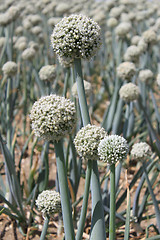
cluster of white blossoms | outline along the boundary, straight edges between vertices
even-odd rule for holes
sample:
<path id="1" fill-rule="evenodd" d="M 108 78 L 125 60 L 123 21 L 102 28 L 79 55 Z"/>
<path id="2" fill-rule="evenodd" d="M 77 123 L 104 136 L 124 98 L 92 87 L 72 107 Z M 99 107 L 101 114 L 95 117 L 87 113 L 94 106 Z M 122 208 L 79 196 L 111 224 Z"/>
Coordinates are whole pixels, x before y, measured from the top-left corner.
<path id="1" fill-rule="evenodd" d="M 139 35 L 136 35 L 132 37 L 131 42 L 132 45 L 137 45 L 139 42 L 141 38 Z"/>
<path id="2" fill-rule="evenodd" d="M 132 45 L 128 47 L 124 55 L 124 60 L 126 61 L 137 62 L 139 58 L 140 54 L 140 50 L 137 46 L 133 45 Z"/>
<path id="3" fill-rule="evenodd" d="M 138 99 L 140 95 L 140 92 L 139 87 L 132 83 L 128 83 L 124 85 L 120 88 L 119 93 L 121 99 L 122 99 L 126 102 L 130 102 Z"/>
<path id="4" fill-rule="evenodd" d="M 84 83 L 85 95 L 88 96 L 90 95 L 92 91 L 92 87 L 90 82 L 83 80 Z M 72 95 L 77 98 L 78 96 L 77 86 L 77 82 L 75 82 L 72 87 L 71 92 L 72 90 Z"/>
<path id="5" fill-rule="evenodd" d="M 124 22 L 120 23 L 116 28 L 115 31 L 116 35 L 123 38 L 124 37 L 128 34 L 132 27 L 130 22 Z"/>
<path id="6" fill-rule="evenodd" d="M 102 140 L 101 140 L 99 145 L 98 148 L 98 153 L 100 157 L 100 160 L 104 162 L 110 164 L 108 165 L 114 164 L 119 161 L 121 161 L 125 160 L 126 157 L 128 152 L 129 147 L 128 146 L 126 139 L 123 138 L 123 137 L 116 135 L 109 135 L 111 136 L 107 136 Z"/>
<path id="7" fill-rule="evenodd" d="M 98 146 L 101 140 L 107 135 L 106 131 L 102 128 L 94 125 L 89 124 L 79 130 L 74 140 L 75 147 L 79 156 L 86 160 L 97 160 L 98 158 Z"/>
<path id="8" fill-rule="evenodd" d="M 131 154 L 133 157 L 133 158 L 141 161 L 146 160 L 144 159 L 152 155 L 152 151 L 150 146 L 145 142 L 139 142 L 141 143 L 137 143 L 132 146 Z"/>
<path id="9" fill-rule="evenodd" d="M 108 19 L 107 24 L 108 27 L 113 28 L 117 26 L 118 22 L 116 18 L 112 17 Z"/>
<path id="10" fill-rule="evenodd" d="M 68 64 L 72 63 L 75 58 L 79 58 L 88 59 L 88 60 L 94 56 L 99 48 L 100 48 L 102 42 L 101 37 L 101 30 L 98 24 L 91 19 L 85 16 L 81 15 L 75 15 L 73 14 L 68 17 L 64 17 L 55 27 L 51 36 L 51 40 L 53 48 L 60 60 L 63 64 Z"/>
<path id="11" fill-rule="evenodd" d="M 137 46 L 138 46 L 140 53 L 142 53 L 146 51 L 148 47 L 148 45 L 142 36 L 139 41 Z"/>
<path id="12" fill-rule="evenodd" d="M 149 81 L 153 80 L 153 76 L 154 76 L 152 71 L 149 69 L 143 69 L 145 70 L 141 70 L 139 73 L 139 77 L 138 75 L 140 81 L 144 82 L 149 83 Z"/>
<path id="13" fill-rule="evenodd" d="M 53 94 L 51 95 L 42 97 L 37 101 L 36 101 L 32 107 L 30 114 L 30 118 L 32 122 L 32 128 L 34 131 L 36 136 L 40 137 L 46 140 L 58 141 L 59 140 L 71 132 L 75 124 L 76 120 L 76 112 L 75 108 L 74 103 L 70 101 L 70 100 L 63 97 Z"/>
<path id="14" fill-rule="evenodd" d="M 51 81 L 55 79 L 56 77 L 56 65 L 48 65 L 44 66 L 40 69 L 39 74 L 40 79 L 44 81 Z"/>
<path id="15" fill-rule="evenodd" d="M 3 74 L 10 77 L 15 75 L 17 72 L 17 64 L 16 63 L 12 61 L 9 61 L 5 63 L 2 68 Z"/>
<path id="16" fill-rule="evenodd" d="M 151 44 L 155 44 L 157 41 L 157 36 L 155 32 L 156 31 L 151 30 L 153 29 L 149 29 L 147 30 L 144 32 L 143 32 L 142 36 L 146 43 Z"/>
<path id="17" fill-rule="evenodd" d="M 120 64 L 117 68 L 117 76 L 121 78 L 123 80 L 125 80 L 130 81 L 132 77 L 133 77 L 136 72 L 136 68 L 134 63 L 130 62 L 124 62 Z"/>
<path id="18" fill-rule="evenodd" d="M 22 52 L 22 58 L 23 60 L 27 60 L 31 61 L 35 56 L 36 53 L 34 49 L 30 47 L 26 49 Z"/>
<path id="19" fill-rule="evenodd" d="M 62 212 L 61 211 L 61 203 L 60 194 L 57 192 L 53 190 L 44 190 L 43 192 L 39 194 L 37 200 L 36 199 L 36 204 L 40 212 L 41 211 L 43 215 L 43 217 L 46 217 L 46 215 L 51 216 L 56 213 Z"/>

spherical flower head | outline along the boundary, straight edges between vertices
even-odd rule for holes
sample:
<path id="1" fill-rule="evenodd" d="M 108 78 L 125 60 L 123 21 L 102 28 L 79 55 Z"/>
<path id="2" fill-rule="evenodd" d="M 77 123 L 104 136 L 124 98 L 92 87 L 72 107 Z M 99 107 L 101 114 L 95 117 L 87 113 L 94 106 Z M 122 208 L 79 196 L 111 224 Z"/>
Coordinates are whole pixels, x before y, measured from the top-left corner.
<path id="1" fill-rule="evenodd" d="M 11 6 L 7 11 L 6 13 L 7 13 L 10 19 L 10 23 L 12 21 L 15 21 L 18 17 L 20 13 L 20 12 L 19 8 L 15 6 Z"/>
<path id="2" fill-rule="evenodd" d="M 123 80 L 125 80 L 130 81 L 132 77 L 133 77 L 136 72 L 136 68 L 134 63 L 130 62 L 124 62 L 120 64 L 117 68 L 117 73 L 118 77 L 119 77 Z"/>
<path id="3" fill-rule="evenodd" d="M 71 132 L 75 124 L 76 120 L 76 112 L 74 104 L 70 100 L 63 97 L 53 94 L 51 95 L 42 97 L 37 101 L 36 101 L 32 107 L 30 114 L 30 118 L 32 122 L 32 128 L 34 131 L 36 136 L 44 139 L 50 141 L 50 140 L 54 141 L 58 141 L 59 140 Z"/>
<path id="4" fill-rule="evenodd" d="M 157 36 L 155 32 L 156 31 L 151 30 L 153 29 L 148 29 L 147 31 L 143 32 L 142 36 L 146 43 L 151 44 L 155 44 L 157 41 Z"/>
<path id="5" fill-rule="evenodd" d="M 37 35 L 38 35 L 43 32 L 42 28 L 39 26 L 36 26 L 32 27 L 30 31 L 31 31 L 32 34 Z"/>
<path id="6" fill-rule="evenodd" d="M 120 88 L 119 92 L 120 98 L 121 98 L 126 102 L 130 102 L 138 99 L 140 95 L 140 92 L 139 87 L 132 83 L 128 83 L 124 85 Z"/>
<path id="7" fill-rule="evenodd" d="M 151 147 L 145 142 L 139 142 L 141 143 L 137 143 L 132 146 L 131 154 L 135 160 L 136 159 L 142 161 L 146 159 L 148 157 L 152 155 Z"/>
<path id="8" fill-rule="evenodd" d="M 111 17 L 118 18 L 121 14 L 123 12 L 123 8 L 121 6 L 123 5 L 120 6 L 111 8 L 110 12 L 109 13 L 110 18 Z"/>
<path id="9" fill-rule="evenodd" d="M 74 140 L 75 147 L 79 156 L 86 160 L 97 160 L 98 158 L 98 146 L 100 141 L 107 135 L 104 129 L 100 127 L 93 125 L 89 124 L 84 127 L 80 129 L 80 130 L 77 134 Z"/>
<path id="10" fill-rule="evenodd" d="M 34 49 L 30 47 L 30 48 L 25 49 L 22 53 L 22 58 L 23 60 L 27 60 L 31 61 L 34 57 L 36 53 Z"/>
<path id="11" fill-rule="evenodd" d="M 140 55 L 140 50 L 137 46 L 133 45 L 132 45 L 128 47 L 125 53 L 124 58 L 125 61 L 137 62 L 138 59 Z"/>
<path id="12" fill-rule="evenodd" d="M 113 28 L 117 26 L 118 22 L 116 18 L 112 17 L 108 19 L 107 24 L 108 27 Z"/>
<path id="13" fill-rule="evenodd" d="M 147 50 L 148 46 L 148 45 L 144 39 L 144 38 L 141 37 L 138 43 L 138 45 L 137 45 L 141 53 L 145 52 Z"/>
<path id="14" fill-rule="evenodd" d="M 59 2 L 56 7 L 55 10 L 55 11 L 58 15 L 62 15 L 68 12 L 70 8 L 70 5 L 67 3 L 63 2 Z"/>
<path id="15" fill-rule="evenodd" d="M 115 164 L 116 162 L 125 160 L 126 157 L 128 152 L 128 145 L 126 139 L 123 138 L 123 137 L 116 135 L 109 135 L 111 136 L 106 136 L 105 138 L 101 140 L 99 145 L 98 148 L 98 153 L 100 157 L 100 160 L 104 162 L 109 164 L 110 165 Z"/>
<path id="16" fill-rule="evenodd" d="M 131 42 L 132 45 L 137 45 L 139 42 L 141 38 L 139 35 L 136 35 L 132 37 Z"/>
<path id="17" fill-rule="evenodd" d="M 44 81 L 51 81 L 55 79 L 56 77 L 56 66 L 54 65 L 47 65 L 45 66 L 44 66 L 40 69 L 39 74 L 40 79 Z"/>
<path id="18" fill-rule="evenodd" d="M 88 59 L 88 60 L 94 56 L 99 48 L 100 48 L 102 42 L 101 37 L 101 33 L 99 25 L 91 19 L 85 16 L 81 15 L 75 15 L 73 14 L 68 17 L 64 17 L 55 27 L 51 36 L 51 40 L 53 48 L 53 49 L 63 64 L 67 63 L 68 64 L 72 63 L 75 58 L 79 58 Z"/>
<path id="19" fill-rule="evenodd" d="M 138 75 L 140 81 L 145 82 L 147 83 L 153 79 L 153 72 L 149 69 L 143 69 L 145 70 L 141 70 L 139 73 L 139 77 Z"/>
<path id="20" fill-rule="evenodd" d="M 60 194 L 57 192 L 53 190 L 44 190 L 43 192 L 39 194 L 37 200 L 36 199 L 36 204 L 39 210 L 40 211 L 42 212 L 44 217 L 46 217 L 46 215 L 51 216 L 56 213 L 62 212 L 61 211 L 61 203 Z"/>
<path id="21" fill-rule="evenodd" d="M 83 80 L 84 83 L 84 87 L 86 96 L 89 96 L 90 95 L 92 91 L 92 87 L 90 82 Z M 72 90 L 72 95 L 77 98 L 78 98 L 77 83 L 78 82 L 75 82 L 72 87 L 71 92 Z"/>
<path id="22" fill-rule="evenodd" d="M 15 75 L 17 72 L 17 64 L 15 62 L 9 61 L 7 62 L 3 65 L 2 70 L 4 74 L 5 75 L 10 77 Z"/>
<path id="23" fill-rule="evenodd" d="M 21 42 L 17 45 L 17 43 L 14 47 L 20 51 L 24 51 L 27 47 L 27 42 L 25 41 Z"/>
<path id="24" fill-rule="evenodd" d="M 129 22 L 124 22 L 120 23 L 116 28 L 115 31 L 116 35 L 120 37 L 124 37 L 128 34 L 131 29 L 132 26 L 131 25 Z"/>

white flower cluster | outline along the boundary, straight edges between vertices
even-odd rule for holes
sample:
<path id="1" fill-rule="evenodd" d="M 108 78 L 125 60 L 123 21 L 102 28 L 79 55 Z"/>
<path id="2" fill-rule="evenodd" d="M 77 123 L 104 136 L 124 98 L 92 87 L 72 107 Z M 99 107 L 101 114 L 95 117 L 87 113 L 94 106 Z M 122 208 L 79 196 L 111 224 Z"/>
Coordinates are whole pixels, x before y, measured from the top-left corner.
<path id="1" fill-rule="evenodd" d="M 0 24 L 1 26 L 5 26 L 9 24 L 13 21 L 15 21 L 18 17 L 20 12 L 18 7 L 14 6 L 12 6 L 8 8 L 6 12 L 2 13 L 0 13 Z"/>
<path id="2" fill-rule="evenodd" d="M 12 61 L 9 61 L 7 62 L 3 65 L 2 70 L 4 74 L 4 75 L 9 76 L 14 76 L 17 72 L 17 64 L 16 63 Z"/>
<path id="3" fill-rule="evenodd" d="M 139 77 L 138 75 L 140 81 L 148 83 L 148 82 L 152 80 L 154 75 L 153 76 L 153 72 L 149 69 L 143 69 L 145 70 L 141 70 L 139 73 Z"/>
<path id="4" fill-rule="evenodd" d="M 108 19 L 107 24 L 108 27 L 113 28 L 117 26 L 118 22 L 116 18 L 111 17 L 111 18 Z"/>
<path id="5" fill-rule="evenodd" d="M 136 35 L 132 37 L 131 42 L 132 45 L 137 45 L 139 42 L 141 38 L 139 35 Z"/>
<path id="6" fill-rule="evenodd" d="M 132 26 L 131 26 L 130 22 L 124 22 L 120 23 L 116 28 L 115 31 L 116 35 L 120 37 L 124 37 L 128 34 L 131 29 Z"/>
<path id="7" fill-rule="evenodd" d="M 52 215 L 55 213 L 61 212 L 61 203 L 60 194 L 57 192 L 53 190 L 44 190 L 43 192 L 39 194 L 37 200 L 36 199 L 36 204 L 39 210 L 40 211 L 42 212 L 44 217 L 47 215 L 51 216 Z"/>
<path id="8" fill-rule="evenodd" d="M 107 136 L 102 140 L 101 140 L 99 145 L 98 148 L 98 153 L 100 157 L 100 160 L 104 162 L 110 164 L 108 165 L 114 164 L 119 161 L 123 161 L 126 157 L 128 152 L 128 145 L 126 139 L 123 138 L 123 137 L 116 135 L 109 135 L 111 136 Z"/>
<path id="9" fill-rule="evenodd" d="M 76 112 L 74 104 L 70 100 L 63 97 L 52 94 L 48 96 L 42 97 L 37 101 L 36 101 L 32 107 L 30 115 L 30 118 L 32 122 L 32 128 L 35 132 L 35 135 L 44 139 L 49 140 L 57 141 L 59 140 L 67 134 L 69 134 L 72 130 L 75 124 L 76 120 Z"/>
<path id="10" fill-rule="evenodd" d="M 91 83 L 87 81 L 83 80 L 84 84 L 84 87 L 86 96 L 89 96 L 91 94 L 92 90 Z M 71 92 L 72 90 L 72 94 L 74 97 L 78 97 L 77 84 L 77 82 L 75 82 L 72 87 Z"/>
<path id="11" fill-rule="evenodd" d="M 120 88 L 119 92 L 120 98 L 122 98 L 124 101 L 129 102 L 136 100 L 139 98 L 140 92 L 139 87 L 132 83 L 128 83 L 124 85 Z"/>
<path id="12" fill-rule="evenodd" d="M 140 50 L 137 46 L 133 45 L 132 45 L 128 47 L 124 55 L 124 60 L 126 61 L 137 62 L 139 58 L 140 54 Z"/>
<path id="13" fill-rule="evenodd" d="M 146 51 L 148 47 L 148 45 L 142 36 L 139 41 L 137 46 L 138 46 L 140 53 L 142 53 Z"/>
<path id="14" fill-rule="evenodd" d="M 142 36 L 146 43 L 151 44 L 155 44 L 157 41 L 157 36 L 155 32 L 156 31 L 151 30 L 153 29 L 148 29 L 147 31 L 143 32 Z"/>
<path id="15" fill-rule="evenodd" d="M 22 52 L 22 58 L 23 60 L 27 60 L 31 61 L 34 57 L 36 53 L 34 49 L 30 47 L 26 49 Z"/>
<path id="16" fill-rule="evenodd" d="M 40 69 L 39 74 L 40 79 L 44 81 L 51 81 L 55 79 L 56 77 L 56 66 L 54 65 L 47 65 L 45 66 L 44 66 Z"/>
<path id="17" fill-rule="evenodd" d="M 131 154 L 134 158 L 135 159 L 144 161 L 142 160 L 145 160 L 145 158 L 151 156 L 152 154 L 151 147 L 145 142 L 139 142 L 141 143 L 137 143 L 132 146 Z"/>
<path id="18" fill-rule="evenodd" d="M 68 17 L 64 17 L 55 27 L 51 36 L 51 40 L 53 48 L 56 53 L 60 59 L 60 61 L 64 63 L 69 64 L 73 62 L 74 58 L 81 58 L 88 59 L 88 60 L 95 55 L 97 51 L 100 47 L 102 42 L 101 37 L 101 33 L 99 25 L 91 19 L 85 16 L 81 15 L 75 15 L 73 14 Z"/>
<path id="19" fill-rule="evenodd" d="M 77 134 L 74 140 L 75 147 L 79 156 L 85 159 L 86 160 L 97 160 L 98 156 L 98 147 L 100 140 L 101 140 L 107 135 L 104 129 L 100 127 L 93 125 L 89 124 L 84 127 L 80 129 L 80 130 Z"/>
<path id="20" fill-rule="evenodd" d="M 119 77 L 123 80 L 125 80 L 130 81 L 132 77 L 133 77 L 136 72 L 136 68 L 134 63 L 130 62 L 124 62 L 120 64 L 117 68 L 117 73 L 118 77 Z"/>

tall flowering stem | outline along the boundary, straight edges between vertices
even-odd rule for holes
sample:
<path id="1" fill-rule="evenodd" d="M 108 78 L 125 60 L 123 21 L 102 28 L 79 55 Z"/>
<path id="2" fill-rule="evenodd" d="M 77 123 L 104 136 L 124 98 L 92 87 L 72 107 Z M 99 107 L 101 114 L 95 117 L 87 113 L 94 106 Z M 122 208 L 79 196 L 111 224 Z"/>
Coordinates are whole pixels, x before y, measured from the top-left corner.
<path id="1" fill-rule="evenodd" d="M 110 215 L 109 232 L 109 240 L 114 240 L 115 238 L 115 164 L 111 164 L 113 165 L 110 165 Z"/>
<path id="2" fill-rule="evenodd" d="M 115 227 L 115 212 L 116 208 L 115 203 L 115 166 L 116 162 L 124 160 L 126 156 L 128 151 L 128 147 L 127 142 L 123 137 L 116 135 L 112 135 L 106 137 L 102 140 L 101 141 L 98 148 L 98 152 L 100 156 L 100 160 L 107 163 L 110 167 L 110 213 L 109 232 L 109 239 L 111 240 L 115 240 L 115 234 L 116 236 Z"/>
<path id="3" fill-rule="evenodd" d="M 42 231 L 40 238 L 40 240 L 45 240 L 45 236 L 46 236 L 49 222 L 50 218 L 48 215 L 47 215 L 45 219 L 45 220 Z"/>
<path id="4" fill-rule="evenodd" d="M 54 144 L 55 146 L 56 158 L 57 166 L 59 183 L 61 199 L 62 209 L 63 218 L 64 224 L 65 236 L 65 240 L 73 240 L 75 239 L 74 232 L 72 217 L 72 211 L 70 203 L 69 191 L 67 181 L 67 177 L 66 168 L 64 160 L 63 146 L 61 141 L 60 139 L 57 143 L 55 140 Z"/>
<path id="5" fill-rule="evenodd" d="M 48 96 L 42 97 L 36 102 L 34 104 L 31 110 L 30 117 L 32 121 L 32 128 L 34 129 L 35 135 L 49 141 L 50 140 L 54 141 L 55 147 L 56 157 L 59 182 L 61 197 L 62 209 L 64 225 L 65 237 L 66 240 L 75 240 L 74 231 L 72 217 L 72 208 L 71 210 L 69 191 L 67 181 L 67 176 L 66 167 L 64 159 L 63 146 L 61 140 L 66 134 L 70 134 L 74 125 L 76 121 L 76 111 L 73 103 L 68 99 L 52 94 Z"/>
<path id="6" fill-rule="evenodd" d="M 91 239 L 95 238 L 96 234 L 100 240 L 104 240 L 106 238 L 105 229 L 104 213 L 101 194 L 100 188 L 99 177 L 97 162 L 98 161 L 93 161 L 93 166 L 90 162 L 91 160 L 88 161 L 87 169 L 86 184 L 85 188 L 87 188 L 88 190 L 87 184 L 89 187 L 90 177 L 91 175 L 91 179 L 92 207 L 92 216 Z M 90 123 L 90 120 L 88 108 L 86 99 L 84 87 L 82 70 L 81 63 L 81 59 L 79 58 L 75 58 L 74 61 L 74 66 L 77 85 L 78 95 L 83 124 L 85 126 Z M 79 226 L 77 235 L 76 240 L 80 240 L 82 236 L 83 232 L 84 224 L 85 215 L 86 217 L 87 206 L 89 191 L 86 191 L 83 203 L 82 208 Z M 91 165 L 93 167 L 93 171 L 92 169 Z"/>
<path id="7" fill-rule="evenodd" d="M 89 111 L 88 110 L 87 101 L 86 99 L 84 86 L 83 77 L 82 71 L 81 60 L 80 58 L 76 58 L 74 61 L 74 65 L 76 80 L 77 83 L 78 97 L 80 105 L 81 114 L 82 116 L 83 126 L 84 126 L 90 123 Z"/>

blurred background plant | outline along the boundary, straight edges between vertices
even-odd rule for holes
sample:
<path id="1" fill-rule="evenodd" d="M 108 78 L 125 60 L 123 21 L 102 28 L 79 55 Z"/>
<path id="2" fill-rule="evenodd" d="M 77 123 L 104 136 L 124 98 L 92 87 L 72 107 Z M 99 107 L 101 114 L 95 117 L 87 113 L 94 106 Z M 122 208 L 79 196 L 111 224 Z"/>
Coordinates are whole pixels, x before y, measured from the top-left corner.
<path id="1" fill-rule="evenodd" d="M 117 239 L 148 239 L 154 235 L 155 239 L 160 239 L 160 228 L 156 223 L 157 215 L 155 211 L 159 203 L 159 176 L 160 166 L 159 162 L 160 150 L 160 59 L 159 55 L 160 25 L 160 6 L 158 0 L 149 1 L 145 0 L 112 0 L 103 1 L 85 0 L 81 1 L 31 0 L 27 1 L 7 0 L 0 0 L 0 109 L 0 143 L 1 147 L 0 168 L 0 211 L 2 222 L 0 235 L 2 239 L 7 236 L 5 223 L 9 222 L 7 215 L 11 221 L 14 232 L 14 237 L 19 234 L 18 240 L 22 235 L 27 239 L 41 235 L 43 219 L 35 204 L 38 194 L 45 190 L 55 189 L 59 192 L 58 176 L 56 170 L 56 159 L 53 142 L 45 142 L 34 135 L 29 117 L 33 105 L 40 97 L 52 94 L 56 94 L 70 99 L 75 103 L 77 115 L 76 124 L 71 134 L 63 139 L 62 144 L 72 211 L 73 224 L 76 235 L 78 227 L 84 191 L 83 187 L 86 176 L 87 163 L 77 154 L 73 141 L 77 133 L 83 125 L 84 120 L 81 113 L 75 81 L 76 66 L 74 67 L 70 64 L 64 66 L 64 59 L 58 59 L 52 48 L 50 38 L 56 24 L 64 17 L 73 14 L 81 14 L 91 18 L 101 26 L 102 45 L 97 54 L 89 61 L 82 59 L 82 64 L 84 84 L 91 124 L 104 128 L 108 134 L 121 135 L 126 139 L 130 149 L 136 143 L 145 142 L 150 146 L 152 153 L 143 164 L 133 155 L 128 154 L 126 161 L 115 163 L 116 227 Z M 105 221 L 105 226 L 107 237 L 109 232 L 110 193 L 110 170 L 106 163 L 98 161 L 98 165 Z M 56 231 L 49 228 L 47 232 L 56 238 L 59 234 L 63 240 L 62 212 L 55 214 L 53 220 Z M 89 203 L 83 234 L 84 239 L 88 239 L 91 226 L 91 208 Z"/>

